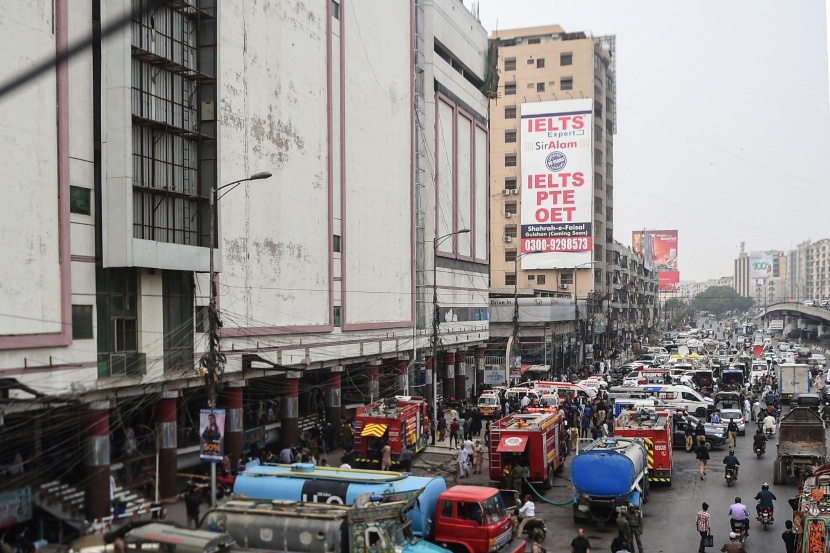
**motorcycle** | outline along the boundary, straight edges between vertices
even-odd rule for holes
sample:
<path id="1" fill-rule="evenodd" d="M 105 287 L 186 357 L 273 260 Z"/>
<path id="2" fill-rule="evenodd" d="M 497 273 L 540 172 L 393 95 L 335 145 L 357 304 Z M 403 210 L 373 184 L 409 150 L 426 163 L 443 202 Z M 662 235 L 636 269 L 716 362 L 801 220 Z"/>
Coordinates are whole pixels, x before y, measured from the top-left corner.
<path id="1" fill-rule="evenodd" d="M 773 524 L 773 518 L 772 514 L 768 508 L 763 508 L 759 517 L 759 519 L 763 527 L 764 531 L 766 531 L 767 527 Z"/>
<path id="2" fill-rule="evenodd" d="M 761 457 L 765 452 L 763 448 L 759 445 L 754 445 L 753 450 L 756 455 L 759 460 Z"/>
<path id="3" fill-rule="evenodd" d="M 531 541 L 534 540 L 536 535 L 541 535 L 544 541 L 547 531 L 546 522 L 543 518 L 537 517 L 533 517 L 535 518 L 529 519 L 524 528 L 524 532 Z"/>
<path id="4" fill-rule="evenodd" d="M 775 434 L 775 432 L 774 428 L 766 428 L 765 427 L 764 432 L 765 435 L 768 440 L 773 438 Z"/>
<path id="5" fill-rule="evenodd" d="M 733 468 L 726 468 L 725 471 L 725 478 L 727 485 L 727 487 L 731 487 L 735 480 L 735 473 Z"/>
<path id="6" fill-rule="evenodd" d="M 739 542 L 742 543 L 747 539 L 748 535 L 747 525 L 746 522 L 740 522 L 737 524 L 731 522 L 730 520 L 732 531 L 739 535 Z"/>

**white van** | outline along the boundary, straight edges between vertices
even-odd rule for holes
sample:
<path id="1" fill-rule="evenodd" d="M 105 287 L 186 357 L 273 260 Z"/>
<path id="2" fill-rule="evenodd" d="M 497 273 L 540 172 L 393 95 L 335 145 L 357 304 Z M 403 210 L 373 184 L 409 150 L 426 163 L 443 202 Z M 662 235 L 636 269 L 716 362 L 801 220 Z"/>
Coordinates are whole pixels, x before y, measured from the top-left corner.
<path id="1" fill-rule="evenodd" d="M 710 403 L 705 400 L 697 391 L 687 386 L 669 385 L 664 386 L 654 385 L 648 385 L 641 387 L 649 392 L 652 396 L 664 401 L 667 405 L 686 410 L 689 414 L 693 414 L 699 417 L 705 417 L 707 413 Z"/>

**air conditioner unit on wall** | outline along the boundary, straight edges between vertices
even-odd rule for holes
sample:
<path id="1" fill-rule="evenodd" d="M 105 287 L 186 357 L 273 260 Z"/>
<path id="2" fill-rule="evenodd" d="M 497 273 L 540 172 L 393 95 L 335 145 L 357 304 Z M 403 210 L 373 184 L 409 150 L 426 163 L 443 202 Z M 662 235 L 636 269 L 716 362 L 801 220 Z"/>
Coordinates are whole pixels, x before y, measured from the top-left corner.
<path id="1" fill-rule="evenodd" d="M 512 237 L 510 236 L 505 236 L 504 235 L 503 240 L 506 243 L 508 243 L 512 242 Z"/>
<path id="2" fill-rule="evenodd" d="M 562 289 L 567 289 L 568 287 L 568 285 L 566 284 L 559 284 L 559 288 Z"/>
<path id="3" fill-rule="evenodd" d="M 515 195 L 518 194 L 518 189 L 513 189 L 512 188 L 511 193 Z"/>
<path id="4" fill-rule="evenodd" d="M 505 212 L 505 217 L 508 218 L 512 218 L 513 214 L 514 213 L 507 212 L 506 214 Z"/>
<path id="5" fill-rule="evenodd" d="M 511 190 L 509 189 L 503 189 L 502 193 L 503 195 L 507 195 L 511 194 Z"/>

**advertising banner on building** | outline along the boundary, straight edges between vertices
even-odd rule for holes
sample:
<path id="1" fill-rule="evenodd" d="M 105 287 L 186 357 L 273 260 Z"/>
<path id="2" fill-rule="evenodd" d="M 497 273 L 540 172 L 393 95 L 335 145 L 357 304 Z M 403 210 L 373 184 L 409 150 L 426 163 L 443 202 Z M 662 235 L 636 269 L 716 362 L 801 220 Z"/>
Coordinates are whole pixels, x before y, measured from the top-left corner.
<path id="1" fill-rule="evenodd" d="M 773 251 L 752 251 L 749 255 L 749 279 L 757 281 L 760 280 L 762 285 L 765 280 L 773 276 Z"/>
<path id="2" fill-rule="evenodd" d="M 659 291 L 675 291 L 679 289 L 678 253 L 678 230 L 649 230 L 633 232 L 632 243 L 632 249 L 643 256 L 646 262 L 652 266 L 652 270 L 658 270 Z"/>
<path id="3" fill-rule="evenodd" d="M 203 461 L 220 463 L 223 462 L 224 450 L 224 443 L 225 409 L 201 409 L 200 414 L 200 459 Z"/>
<path id="4" fill-rule="evenodd" d="M 32 495 L 30 486 L 16 490 L 0 493 L 0 528 L 2 528 L 29 521 L 32 517 Z"/>
<path id="5" fill-rule="evenodd" d="M 769 321 L 768 330 L 773 331 L 782 331 L 784 328 L 784 323 L 783 319 L 773 319 Z"/>
<path id="6" fill-rule="evenodd" d="M 521 269 L 546 269 L 574 267 L 591 262 L 593 247 L 593 144 L 592 99 L 568 100 L 526 103 L 521 105 L 521 233 L 521 253 L 538 252 L 521 257 Z"/>

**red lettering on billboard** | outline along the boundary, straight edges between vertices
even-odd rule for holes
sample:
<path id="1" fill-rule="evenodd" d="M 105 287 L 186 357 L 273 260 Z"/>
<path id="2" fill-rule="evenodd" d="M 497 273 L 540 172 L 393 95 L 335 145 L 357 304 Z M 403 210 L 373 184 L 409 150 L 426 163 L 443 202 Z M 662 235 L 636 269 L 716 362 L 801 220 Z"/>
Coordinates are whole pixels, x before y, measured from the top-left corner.
<path id="1" fill-rule="evenodd" d="M 563 115 L 556 117 L 546 117 L 532 118 L 527 120 L 528 125 L 527 128 L 528 132 L 544 132 L 555 131 L 578 130 L 584 128 L 584 117 L 581 115 Z"/>
<path id="2" fill-rule="evenodd" d="M 553 188 L 580 187 L 585 183 L 583 172 L 576 172 L 574 173 L 557 173 L 535 174 L 528 175 L 527 180 L 527 189 L 540 188 Z"/>

